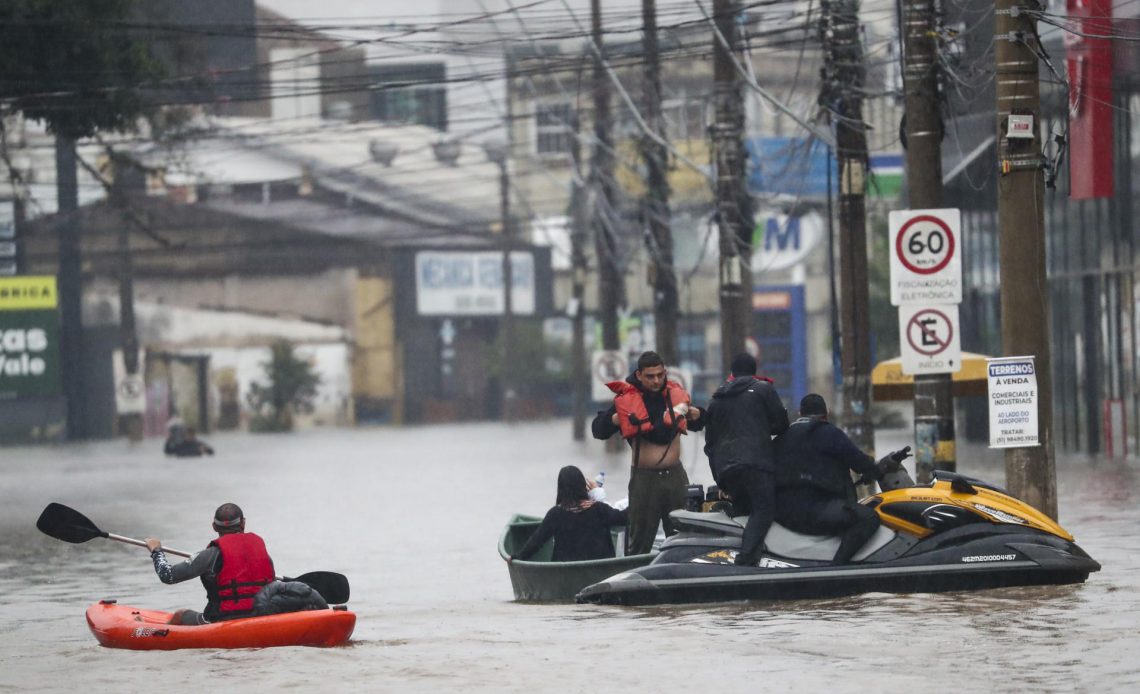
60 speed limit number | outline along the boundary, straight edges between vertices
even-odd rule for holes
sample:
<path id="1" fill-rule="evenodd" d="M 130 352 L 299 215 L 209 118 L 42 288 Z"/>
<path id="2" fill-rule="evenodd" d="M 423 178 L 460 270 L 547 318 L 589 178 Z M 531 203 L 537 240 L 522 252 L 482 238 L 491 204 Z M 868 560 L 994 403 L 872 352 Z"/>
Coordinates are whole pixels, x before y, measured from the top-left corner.
<path id="1" fill-rule="evenodd" d="M 953 304 L 961 302 L 961 266 L 959 254 L 960 216 L 958 209 L 897 211 L 890 213 L 891 253 L 891 298 L 894 305 L 923 304 Z"/>

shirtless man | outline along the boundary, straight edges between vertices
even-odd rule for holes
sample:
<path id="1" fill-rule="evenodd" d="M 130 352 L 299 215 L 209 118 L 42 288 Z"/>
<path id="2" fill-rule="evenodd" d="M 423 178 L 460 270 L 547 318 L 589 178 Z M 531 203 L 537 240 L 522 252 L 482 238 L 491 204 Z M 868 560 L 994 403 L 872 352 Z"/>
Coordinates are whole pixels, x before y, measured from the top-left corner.
<path id="1" fill-rule="evenodd" d="M 651 549 L 659 520 L 663 524 L 667 535 L 674 531 L 668 513 L 683 507 L 688 479 L 680 460 L 680 436 L 689 430 L 697 431 L 704 427 L 701 410 L 691 405 L 691 398 L 678 383 L 668 380 L 664 361 L 656 352 L 645 352 L 639 357 L 636 370 L 624 380 L 607 384 L 615 392 L 614 405 L 597 414 L 591 426 L 594 438 L 605 440 L 619 431 L 632 448 L 632 466 L 629 485 L 629 504 L 630 527 L 628 550 L 630 554 L 648 553 Z"/>

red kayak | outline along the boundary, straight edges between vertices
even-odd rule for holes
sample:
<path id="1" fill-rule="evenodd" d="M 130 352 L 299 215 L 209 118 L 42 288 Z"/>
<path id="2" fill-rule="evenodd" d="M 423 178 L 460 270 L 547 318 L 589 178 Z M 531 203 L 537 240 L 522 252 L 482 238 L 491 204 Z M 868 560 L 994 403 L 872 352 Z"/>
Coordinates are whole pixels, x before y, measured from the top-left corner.
<path id="1" fill-rule="evenodd" d="M 261 648 L 281 646 L 301 646 L 330 647 L 345 644 L 354 630 L 356 615 L 343 608 L 297 612 L 269 616 L 244 618 L 198 626 L 169 625 L 170 613 L 119 605 L 112 601 L 102 601 L 89 607 L 86 616 L 90 629 L 100 644 L 106 647 L 139 650 L 172 650 L 188 648 Z"/>

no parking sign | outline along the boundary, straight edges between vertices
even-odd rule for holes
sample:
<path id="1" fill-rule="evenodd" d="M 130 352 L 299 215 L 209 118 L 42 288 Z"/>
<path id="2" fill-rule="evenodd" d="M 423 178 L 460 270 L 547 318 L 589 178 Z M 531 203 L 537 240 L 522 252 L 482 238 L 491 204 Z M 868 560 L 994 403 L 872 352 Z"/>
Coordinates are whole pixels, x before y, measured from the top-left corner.
<path id="1" fill-rule="evenodd" d="M 903 373 L 910 375 L 952 373 L 961 370 L 961 355 L 958 307 L 954 305 L 942 306 L 904 306 L 899 309 L 901 364 Z"/>
<path id="2" fill-rule="evenodd" d="M 591 399 L 596 402 L 611 401 L 614 395 L 605 385 L 610 382 L 624 379 L 628 374 L 628 360 L 620 350 L 598 350 L 593 352 L 591 362 Z"/>

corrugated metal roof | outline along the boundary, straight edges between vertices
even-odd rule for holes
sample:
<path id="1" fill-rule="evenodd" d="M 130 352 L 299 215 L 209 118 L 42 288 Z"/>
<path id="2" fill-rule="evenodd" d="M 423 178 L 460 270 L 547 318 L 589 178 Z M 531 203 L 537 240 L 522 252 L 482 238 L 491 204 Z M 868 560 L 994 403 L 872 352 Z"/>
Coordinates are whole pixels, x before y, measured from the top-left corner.
<path id="1" fill-rule="evenodd" d="M 300 179 L 306 170 L 314 185 L 427 224 L 439 226 L 461 225 L 485 228 L 499 220 L 499 167 L 486 158 L 480 145 L 458 141 L 459 156 L 453 165 L 436 159 L 433 146 L 447 139 L 445 134 L 423 126 L 394 126 L 371 122 L 351 123 L 313 119 L 286 120 L 217 118 L 201 136 L 166 149 L 142 148 L 136 154 L 148 164 L 165 166 L 167 185 L 208 184 L 235 185 Z M 397 152 L 389 166 L 374 160 L 369 149 L 374 141 Z"/>
<path id="2" fill-rule="evenodd" d="M 379 215 L 370 211 L 330 205 L 307 198 L 276 200 L 268 204 L 238 201 L 231 198 L 209 199 L 202 204 L 208 208 L 222 213 L 262 222 L 273 222 L 298 230 L 337 238 L 364 241 L 390 247 L 420 246 L 463 247 L 487 247 L 497 244 L 497 237 L 466 233 L 463 229 L 435 227 Z"/>

